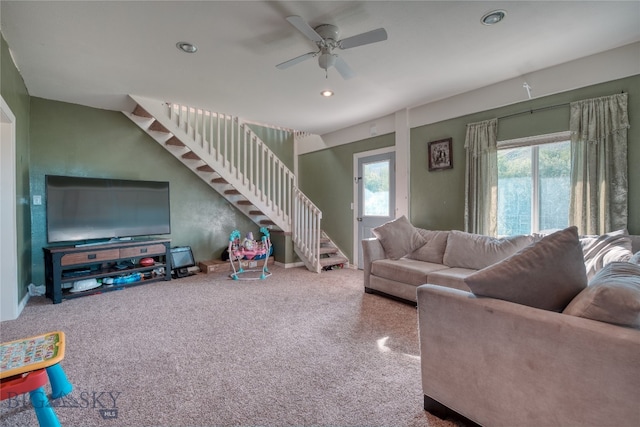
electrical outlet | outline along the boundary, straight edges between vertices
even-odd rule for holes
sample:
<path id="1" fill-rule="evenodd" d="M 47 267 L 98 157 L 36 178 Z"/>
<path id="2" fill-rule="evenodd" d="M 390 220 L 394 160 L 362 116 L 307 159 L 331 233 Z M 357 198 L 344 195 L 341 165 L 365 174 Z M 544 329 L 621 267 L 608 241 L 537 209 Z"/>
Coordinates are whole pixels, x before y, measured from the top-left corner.
<path id="1" fill-rule="evenodd" d="M 34 195 L 33 198 L 33 205 L 42 205 L 42 199 L 41 195 Z"/>

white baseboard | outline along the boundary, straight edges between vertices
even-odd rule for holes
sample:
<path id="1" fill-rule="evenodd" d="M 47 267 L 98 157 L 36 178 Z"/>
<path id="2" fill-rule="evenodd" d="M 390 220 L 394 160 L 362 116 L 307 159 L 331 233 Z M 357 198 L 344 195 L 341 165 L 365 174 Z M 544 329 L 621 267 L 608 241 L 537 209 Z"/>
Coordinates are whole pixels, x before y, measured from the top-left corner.
<path id="1" fill-rule="evenodd" d="M 20 302 L 18 306 L 17 317 L 15 318 L 18 318 L 25 307 L 30 297 L 30 294 L 27 292 L 26 294 Z"/>
<path id="2" fill-rule="evenodd" d="M 284 263 L 276 261 L 275 264 L 286 269 L 291 268 L 303 267 L 305 266 L 304 262 L 286 263 Z"/>

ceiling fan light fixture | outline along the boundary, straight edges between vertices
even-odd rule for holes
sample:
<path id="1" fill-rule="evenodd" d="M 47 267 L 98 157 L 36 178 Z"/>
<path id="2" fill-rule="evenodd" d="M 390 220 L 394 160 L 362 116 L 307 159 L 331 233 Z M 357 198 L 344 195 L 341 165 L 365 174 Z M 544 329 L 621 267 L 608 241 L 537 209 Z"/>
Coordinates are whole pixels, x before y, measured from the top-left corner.
<path id="1" fill-rule="evenodd" d="M 328 90 L 328 89 L 320 92 L 320 94 L 324 97 L 330 97 L 334 95 L 334 92 L 332 90 Z"/>
<path id="2" fill-rule="evenodd" d="M 481 19 L 482 24 L 488 26 L 496 24 L 502 21 L 506 16 L 506 11 L 504 10 L 496 10 L 488 12 L 484 15 Z"/>
<path id="3" fill-rule="evenodd" d="M 335 65 L 337 55 L 326 52 L 323 52 L 319 57 L 318 63 L 321 69 L 327 70 Z"/>
<path id="4" fill-rule="evenodd" d="M 193 44 L 188 42 L 181 41 L 176 44 L 176 47 L 183 52 L 188 53 L 194 53 L 197 51 L 197 47 Z"/>

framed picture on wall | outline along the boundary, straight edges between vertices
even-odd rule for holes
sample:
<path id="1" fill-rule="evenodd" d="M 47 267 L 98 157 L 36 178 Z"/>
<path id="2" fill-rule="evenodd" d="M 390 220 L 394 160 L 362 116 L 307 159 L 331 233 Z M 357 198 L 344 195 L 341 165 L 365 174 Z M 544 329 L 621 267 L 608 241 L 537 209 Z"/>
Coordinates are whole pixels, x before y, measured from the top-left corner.
<path id="1" fill-rule="evenodd" d="M 442 139 L 443 140 L 433 141 L 428 143 L 428 165 L 429 171 L 435 171 L 453 168 L 452 155 L 452 138 Z"/>

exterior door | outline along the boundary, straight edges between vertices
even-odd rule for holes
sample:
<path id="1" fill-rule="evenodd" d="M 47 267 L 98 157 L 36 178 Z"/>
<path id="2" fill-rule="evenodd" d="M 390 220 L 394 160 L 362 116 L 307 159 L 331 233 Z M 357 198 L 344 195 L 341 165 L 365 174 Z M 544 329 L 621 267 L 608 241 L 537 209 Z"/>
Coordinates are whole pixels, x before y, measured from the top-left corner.
<path id="1" fill-rule="evenodd" d="M 362 251 L 360 243 L 362 239 L 373 237 L 372 229 L 395 218 L 395 152 L 385 152 L 378 154 L 359 158 L 357 165 L 357 175 L 355 179 L 357 186 L 357 240 L 358 268 L 363 269 Z"/>

